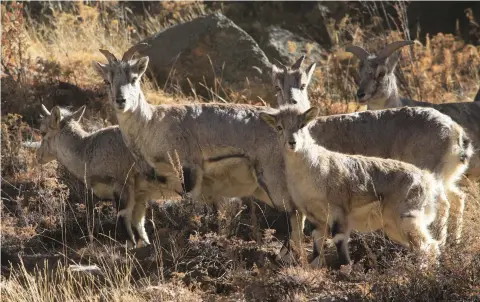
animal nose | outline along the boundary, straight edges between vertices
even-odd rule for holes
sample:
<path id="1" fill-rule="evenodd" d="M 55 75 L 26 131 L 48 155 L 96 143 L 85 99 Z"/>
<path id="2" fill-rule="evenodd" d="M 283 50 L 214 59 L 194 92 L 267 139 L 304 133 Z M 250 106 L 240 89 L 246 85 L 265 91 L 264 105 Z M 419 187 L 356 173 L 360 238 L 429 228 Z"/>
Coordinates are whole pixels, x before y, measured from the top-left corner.
<path id="1" fill-rule="evenodd" d="M 357 97 L 360 99 L 364 97 L 365 96 L 365 92 L 362 90 L 360 88 L 357 92 Z"/>
<path id="2" fill-rule="evenodd" d="M 296 144 L 296 142 L 294 141 L 289 141 L 288 143 L 290 147 L 294 148 Z"/>
<path id="3" fill-rule="evenodd" d="M 120 105 L 124 105 L 126 101 L 126 99 L 122 99 L 124 98 L 120 99 L 116 99 L 116 103 Z"/>

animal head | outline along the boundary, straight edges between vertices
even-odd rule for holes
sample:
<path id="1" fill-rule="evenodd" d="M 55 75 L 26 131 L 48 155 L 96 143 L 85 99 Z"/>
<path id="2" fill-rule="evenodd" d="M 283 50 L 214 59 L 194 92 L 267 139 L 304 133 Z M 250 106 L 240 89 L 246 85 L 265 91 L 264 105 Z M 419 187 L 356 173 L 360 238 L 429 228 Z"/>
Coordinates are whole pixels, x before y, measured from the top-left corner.
<path id="1" fill-rule="evenodd" d="M 66 109 L 55 106 L 50 113 L 42 103 L 42 111 L 45 116 L 40 126 L 40 130 L 42 135 L 42 140 L 40 146 L 37 150 L 36 154 L 37 162 L 41 164 L 45 164 L 57 158 L 57 148 L 59 137 L 62 131 L 67 124 L 73 121 L 75 122 L 79 122 L 85 111 L 85 105 L 76 111 L 72 113 Z"/>
<path id="2" fill-rule="evenodd" d="M 265 112 L 260 113 L 260 117 L 271 127 L 276 131 L 280 141 L 285 149 L 290 152 L 295 152 L 302 146 L 303 146 L 308 134 L 308 130 L 306 126 L 312 121 L 316 119 L 320 111 L 318 107 L 312 107 L 305 111 L 301 110 L 298 106 L 290 106 L 283 106 L 277 113 L 272 114 Z"/>
<path id="3" fill-rule="evenodd" d="M 357 91 L 357 97 L 360 103 L 385 102 L 396 88 L 396 79 L 394 73 L 395 68 L 398 62 L 400 55 L 399 49 L 405 46 L 414 44 L 414 41 L 397 41 L 387 45 L 381 51 L 376 54 L 370 54 L 364 49 L 358 46 L 350 46 L 346 48 L 346 51 L 353 53 L 356 57 L 360 59 L 359 70 L 359 87 Z"/>
<path id="4" fill-rule="evenodd" d="M 277 105 L 280 106 L 291 104 L 300 106 L 300 108 L 305 109 L 310 108 L 310 103 L 308 99 L 307 89 L 313 75 L 317 63 L 313 63 L 305 70 L 301 67 L 305 57 L 303 54 L 290 68 L 284 65 L 280 68 L 275 65 L 272 66 L 272 76 L 273 84 L 276 90 Z M 292 98 L 292 89 L 297 89 L 301 91 L 301 98 L 297 99 Z"/>
<path id="5" fill-rule="evenodd" d="M 108 63 L 104 64 L 94 61 L 91 63 L 95 70 L 103 79 L 108 88 L 109 97 L 118 113 L 121 113 L 135 110 L 139 104 L 139 99 L 143 97 L 140 85 L 140 80 L 148 66 L 149 58 L 146 56 L 136 59 L 132 58 L 138 50 L 147 46 L 145 42 L 133 46 L 125 52 L 120 61 L 108 50 L 100 49 L 100 51 L 107 58 Z"/>

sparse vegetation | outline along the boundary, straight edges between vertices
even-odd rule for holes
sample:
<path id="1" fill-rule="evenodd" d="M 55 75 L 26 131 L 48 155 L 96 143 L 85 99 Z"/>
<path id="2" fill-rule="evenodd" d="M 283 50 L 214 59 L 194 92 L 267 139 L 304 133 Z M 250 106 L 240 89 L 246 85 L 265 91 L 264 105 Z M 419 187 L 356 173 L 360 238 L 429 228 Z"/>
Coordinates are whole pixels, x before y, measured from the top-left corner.
<path id="1" fill-rule="evenodd" d="M 233 200 L 224 203 L 220 216 L 221 225 L 217 225 L 210 206 L 176 201 L 154 201 L 149 205 L 146 227 L 152 242 L 150 247 L 128 251 L 109 236 L 115 228 L 115 214 L 110 203 L 101 201 L 96 204 L 95 213 L 98 229 L 94 242 L 88 240 L 85 199 L 90 197 L 54 162 L 41 167 L 36 164 L 34 152 L 24 147 L 21 142 L 40 139 L 38 110 L 41 102 L 49 109 L 56 105 L 79 107 L 86 104 L 86 128 L 93 129 L 114 123 L 103 85 L 91 66 L 91 60 L 105 60 L 97 49 L 106 48 L 119 55 L 132 44 L 166 27 L 224 7 L 227 3 L 208 5 L 202 2 L 169 2 L 153 3 L 147 12 L 142 8 L 131 9 L 123 2 L 50 2 L 39 9 L 25 3 L 5 1 L 1 4 L 2 26 L 1 87 L 1 161 L 1 266 L 0 295 L 3 301 L 207 301 L 305 301 L 309 300 L 390 301 L 477 301 L 480 294 L 480 201 L 478 184 L 469 184 L 465 216 L 464 239 L 459 246 L 447 248 L 440 261 L 440 267 L 426 271 L 415 267 L 408 252 L 388 240 L 382 233 L 352 236 L 351 253 L 357 264 L 337 269 L 335 247 L 326 248 L 327 268 L 312 271 L 303 262 L 286 268 L 273 260 L 285 234 L 285 227 L 271 230 L 287 222 L 282 214 L 267 210 L 263 204 L 254 204 L 258 224 L 262 227 L 263 241 L 257 244 L 250 215 L 252 205 Z M 402 94 L 411 98 L 433 102 L 471 101 L 477 92 L 480 81 L 480 47 L 468 44 L 453 34 L 438 34 L 426 39 L 426 43 L 403 49 L 398 74 Z M 318 66 L 309 92 L 326 114 L 364 110 L 354 101 L 356 61 L 344 47 L 352 42 L 376 50 L 387 41 L 409 38 L 401 21 L 386 28 L 378 20 L 379 16 L 373 14 L 371 25 L 363 26 L 348 14 L 339 22 L 330 22 L 328 26 L 334 45 Z M 153 103 L 198 102 L 201 98 L 146 78 L 142 84 L 148 100 Z M 228 101 L 256 103 L 239 94 L 228 95 Z M 311 238 L 306 235 L 305 249 L 311 253 Z M 468 17 L 475 27 L 474 14 L 469 10 Z M 398 2 L 397 8 L 401 15 L 404 2 Z M 296 50 L 294 42 L 284 46 Z"/>

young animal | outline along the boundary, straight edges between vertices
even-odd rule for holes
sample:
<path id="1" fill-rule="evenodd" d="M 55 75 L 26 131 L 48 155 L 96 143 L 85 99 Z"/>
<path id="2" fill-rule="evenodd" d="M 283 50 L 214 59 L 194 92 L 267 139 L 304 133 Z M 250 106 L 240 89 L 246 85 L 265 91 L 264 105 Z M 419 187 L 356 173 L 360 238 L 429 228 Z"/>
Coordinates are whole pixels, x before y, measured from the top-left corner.
<path id="1" fill-rule="evenodd" d="M 433 257 L 439 253 L 438 244 L 431 236 L 427 227 L 435 218 L 436 204 L 448 205 L 441 182 L 436 181 L 431 173 L 421 170 L 413 165 L 395 160 L 344 154 L 328 150 L 315 142 L 309 131 L 320 110 L 316 106 L 304 112 L 295 106 L 284 106 L 276 114 L 262 113 L 261 118 L 277 132 L 284 157 L 288 188 L 295 204 L 317 227 L 313 233 L 314 241 L 314 250 L 320 249 L 323 242 L 321 238 L 322 226 L 326 223 L 330 226 L 335 244 L 342 264 L 349 264 L 348 240 L 351 230 L 365 232 L 383 229 L 390 238 L 411 249 L 432 253 Z M 315 259 L 312 265 L 316 265 L 319 259 Z"/>
<path id="2" fill-rule="evenodd" d="M 131 59 L 141 45 L 136 45 L 127 50 L 120 61 L 107 50 L 100 50 L 109 59 L 107 64 L 94 62 L 93 66 L 106 82 L 110 100 L 114 106 L 120 129 L 126 144 L 136 159 L 143 159 L 156 171 L 166 176 L 167 186 L 189 193 L 193 198 L 208 197 L 255 197 L 271 206 L 290 214 L 291 235 L 295 245 L 299 246 L 303 221 L 297 222 L 297 218 L 293 214 L 296 210 L 292 203 L 286 187 L 281 152 L 270 145 L 258 145 L 259 140 L 275 142 L 275 133 L 259 119 L 259 113 L 264 107 L 240 105 L 202 104 L 174 105 L 161 105 L 155 106 L 148 104 L 140 87 L 140 79 L 148 66 L 148 57 Z M 172 168 L 170 159 L 178 157 L 178 171 Z M 179 170 L 182 177 L 178 177 Z"/>
<path id="3" fill-rule="evenodd" d="M 394 72 L 400 56 L 399 48 L 415 43 L 412 41 L 398 41 L 389 44 L 383 49 L 376 54 L 371 54 L 359 46 L 353 46 L 347 47 L 347 51 L 351 52 L 360 59 L 359 72 L 360 81 L 357 96 L 360 103 L 366 103 L 369 110 L 374 110 L 407 106 L 431 107 L 449 116 L 460 125 L 464 128 L 472 141 L 475 150 L 480 150 L 480 102 L 444 103 L 440 104 L 436 104 L 408 99 L 400 98 L 397 84 L 397 80 Z M 476 152 L 471 159 L 469 167 L 465 174 L 470 180 L 480 180 L 480 152 Z"/>
<path id="4" fill-rule="evenodd" d="M 92 190 L 96 196 L 102 199 L 113 200 L 118 212 L 118 216 L 123 218 L 123 223 L 134 247 L 136 242 L 132 225 L 139 235 L 139 245 L 150 244 L 144 225 L 144 220 L 146 204 L 149 198 L 154 197 L 159 198 L 164 196 L 155 196 L 148 192 L 155 188 L 157 193 L 163 189 L 159 184 L 162 177 L 157 177 L 151 185 L 146 178 L 137 173 L 134 160 L 128 149 L 123 141 L 120 130 L 117 126 L 104 128 L 92 133 L 85 132 L 79 122 L 85 110 L 85 106 L 72 113 L 65 109 L 55 106 L 50 113 L 42 104 L 42 111 L 46 116 L 40 127 L 43 137 L 36 154 L 37 160 L 41 165 L 56 160 L 78 179 L 86 183 L 87 188 Z M 90 215 L 93 208 L 92 199 L 89 199 L 88 210 Z M 124 208 L 120 211 L 120 205 Z"/>
<path id="5" fill-rule="evenodd" d="M 316 63 L 312 63 L 306 70 L 303 70 L 302 65 L 305 59 L 305 55 L 303 55 L 289 68 L 283 65 L 281 69 L 273 64 L 272 67 L 272 80 L 276 91 L 277 103 L 277 107 L 279 107 L 288 104 L 293 104 L 298 106 L 299 108 L 306 109 L 310 108 L 310 103 L 308 100 L 307 88 L 313 76 L 314 71 L 316 67 Z M 295 88 L 299 90 L 299 94 L 294 98 L 291 88 Z"/>
<path id="6" fill-rule="evenodd" d="M 450 242 L 454 243 L 460 241 L 462 229 L 464 205 L 464 195 L 457 187 L 458 181 L 466 170 L 471 176 L 476 168 L 469 167 L 470 159 L 474 153 L 470 137 L 457 123 L 453 122 L 451 118 L 432 109 L 413 108 L 396 111 L 381 110 L 373 112 L 364 112 L 345 115 L 338 115 L 320 118 L 312 130 L 312 134 L 318 143 L 333 151 L 345 153 L 396 159 L 413 164 L 420 168 L 432 171 L 438 180 L 442 180 L 450 202 L 451 217 L 448 230 Z M 299 81 L 291 78 L 307 78 L 307 73 L 301 66 L 294 72 L 280 72 L 277 76 L 287 83 L 296 83 L 282 88 L 289 91 L 290 98 L 283 100 L 288 104 L 293 104 L 292 99 L 298 104 L 303 104 L 299 108 L 310 106 L 310 102 L 306 94 L 300 92 Z"/>

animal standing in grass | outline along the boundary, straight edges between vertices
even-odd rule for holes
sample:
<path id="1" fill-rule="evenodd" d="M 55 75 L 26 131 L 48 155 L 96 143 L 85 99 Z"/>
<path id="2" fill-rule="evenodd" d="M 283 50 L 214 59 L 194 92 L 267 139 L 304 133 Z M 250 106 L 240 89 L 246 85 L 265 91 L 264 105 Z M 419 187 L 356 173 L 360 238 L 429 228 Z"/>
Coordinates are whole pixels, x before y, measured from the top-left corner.
<path id="1" fill-rule="evenodd" d="M 315 251 L 321 250 L 323 243 L 323 225 L 328 224 L 332 230 L 333 238 L 342 264 L 349 264 L 348 240 L 351 230 L 365 232 L 383 229 L 390 238 L 414 250 L 425 252 L 436 257 L 439 253 L 438 242 L 432 239 L 427 227 L 435 218 L 437 204 L 448 204 L 441 182 L 436 181 L 433 175 L 410 164 L 394 160 L 346 154 L 330 151 L 317 144 L 309 133 L 311 122 L 315 120 L 319 112 L 318 108 L 314 107 L 304 112 L 295 107 L 283 107 L 275 114 L 263 113 L 261 118 L 279 134 L 279 146 L 283 151 L 288 188 L 296 205 L 317 227 L 313 233 Z M 317 266 L 319 262 L 318 255 L 312 264 Z"/>
<path id="2" fill-rule="evenodd" d="M 37 151 L 37 160 L 41 165 L 56 160 L 78 179 L 86 183 L 87 188 L 92 189 L 97 198 L 113 200 L 118 211 L 118 216 L 123 218 L 123 222 L 132 245 L 136 246 L 136 240 L 132 226 L 138 233 L 139 246 L 150 243 L 144 225 L 145 210 L 147 201 L 154 197 L 163 198 L 162 184 L 159 178 L 150 183 L 137 172 L 134 161 L 122 138 L 120 130 L 117 126 L 108 127 L 89 133 L 84 130 L 79 122 L 85 110 L 85 105 L 73 113 L 57 106 L 50 111 L 42 105 L 42 109 L 45 118 L 40 127 L 43 136 L 40 146 Z M 89 197 L 87 210 L 90 215 L 93 210 L 92 198 Z M 153 196 L 151 192 L 162 192 L 159 196 Z M 120 211 L 120 205 L 124 208 Z"/>
<path id="3" fill-rule="evenodd" d="M 449 242 L 456 243 L 460 238 L 463 221 L 464 199 L 464 194 L 457 188 L 457 184 L 463 173 L 468 169 L 474 152 L 470 137 L 461 126 L 448 116 L 432 108 L 402 108 L 391 110 L 381 110 L 320 117 L 310 131 L 316 142 L 330 150 L 344 153 L 395 159 L 413 164 L 420 168 L 432 171 L 437 179 L 442 181 L 451 205 L 450 210 L 451 217 L 448 228 Z M 310 66 L 306 71 L 302 67 L 300 63 L 297 67 L 285 70 L 277 69 L 273 80 L 275 85 L 280 82 L 289 84 L 283 85 L 283 91 L 290 91 L 279 95 L 279 103 L 294 105 L 302 109 L 311 105 L 307 94 L 300 89 L 304 85 L 308 85 L 309 81 L 303 80 L 309 78 L 308 74 L 312 73 Z M 437 239 L 444 241 L 441 234 Z M 290 97 L 280 99 L 284 94 Z"/>
<path id="4" fill-rule="evenodd" d="M 196 199 L 203 197 L 243 197 L 252 196 L 279 210 L 289 213 L 292 240 L 298 248 L 302 234 L 303 221 L 297 222 L 296 210 L 288 193 L 285 181 L 281 151 L 272 146 L 276 139 L 275 134 L 259 117 L 259 113 L 266 108 L 246 105 L 222 104 L 152 105 L 148 103 L 140 87 L 140 80 L 148 65 L 148 57 L 133 59 L 135 53 L 141 45 L 135 45 L 126 52 L 120 61 L 107 50 L 100 50 L 109 59 L 107 64 L 94 62 L 93 66 L 98 73 L 105 80 L 110 99 L 114 107 L 124 141 L 136 159 L 145 160 L 156 172 L 166 176 L 167 186 L 175 190 L 182 190 Z M 172 165 L 172 159 L 178 158 L 176 166 Z M 272 144 L 257 144 L 269 140 Z"/>

